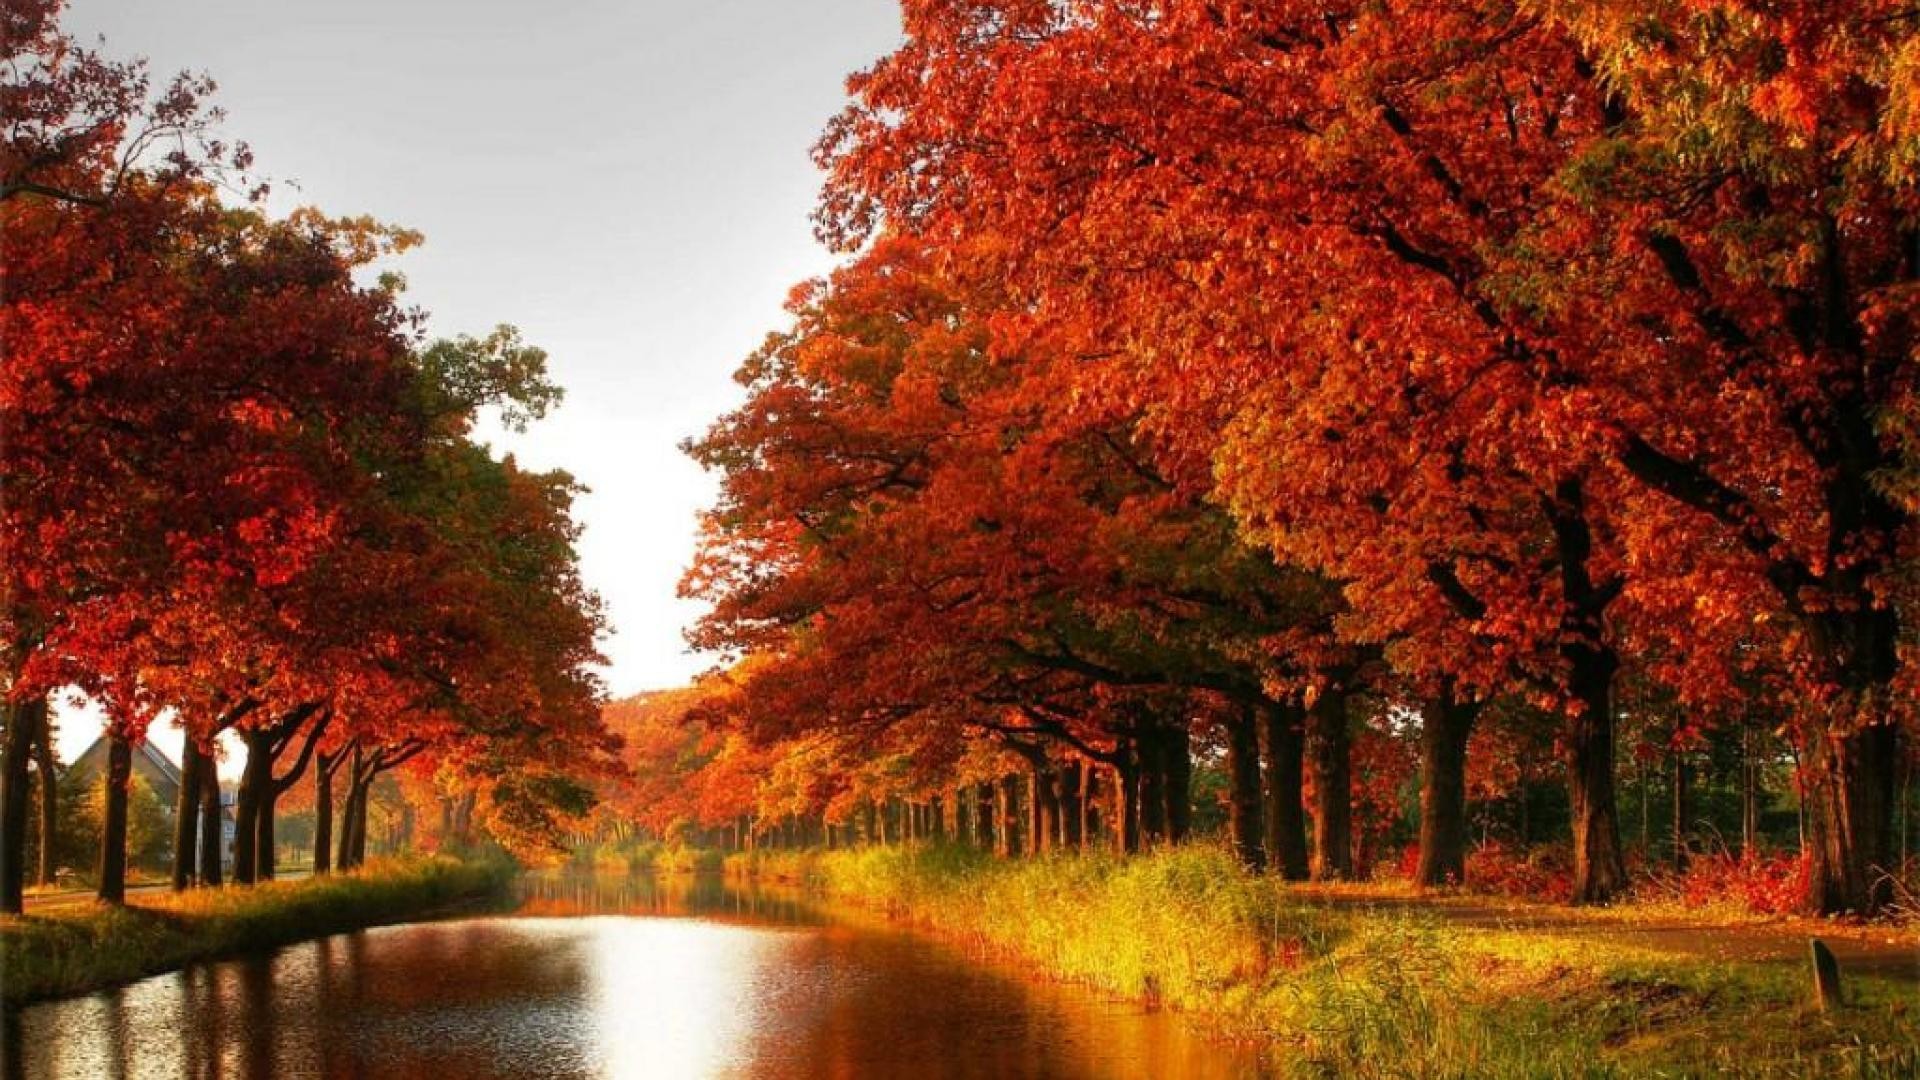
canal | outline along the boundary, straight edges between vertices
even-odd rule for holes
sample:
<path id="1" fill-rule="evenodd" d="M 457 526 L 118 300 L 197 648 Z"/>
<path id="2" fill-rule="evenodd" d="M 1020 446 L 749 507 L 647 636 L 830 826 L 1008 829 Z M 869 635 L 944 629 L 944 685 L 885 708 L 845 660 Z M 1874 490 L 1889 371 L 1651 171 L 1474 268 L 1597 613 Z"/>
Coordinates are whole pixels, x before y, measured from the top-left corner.
<path id="1" fill-rule="evenodd" d="M 29 1007 L 6 1020 L 8 1078 L 291 1078 L 860 1077 L 1237 1078 L 1267 1075 L 1263 1051 L 1210 1037 L 1179 1016 L 1057 982 L 856 913 L 825 910 L 790 892 L 739 888 L 720 879 L 564 874 L 528 876 L 511 911 L 341 934 L 263 954 L 203 964 L 106 992 Z"/>

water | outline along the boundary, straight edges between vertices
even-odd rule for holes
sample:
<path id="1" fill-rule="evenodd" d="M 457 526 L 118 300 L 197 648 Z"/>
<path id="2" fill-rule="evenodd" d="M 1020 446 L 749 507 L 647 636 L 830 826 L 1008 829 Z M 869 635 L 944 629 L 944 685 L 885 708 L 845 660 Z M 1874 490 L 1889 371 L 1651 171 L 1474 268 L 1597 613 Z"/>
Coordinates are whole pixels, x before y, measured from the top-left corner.
<path id="1" fill-rule="evenodd" d="M 530 878 L 514 914 L 373 929 L 300 944 L 269 954 L 204 964 L 111 991 L 30 1007 L 7 1019 L 5 1073 L 12 1077 L 374 1078 L 785 1077 L 1078 1077 L 1235 1078 L 1266 1075 L 1261 1052 L 1209 1038 L 1179 1017 L 1044 979 L 857 916 L 821 912 L 794 894 L 737 890 L 717 880 L 556 876 Z"/>

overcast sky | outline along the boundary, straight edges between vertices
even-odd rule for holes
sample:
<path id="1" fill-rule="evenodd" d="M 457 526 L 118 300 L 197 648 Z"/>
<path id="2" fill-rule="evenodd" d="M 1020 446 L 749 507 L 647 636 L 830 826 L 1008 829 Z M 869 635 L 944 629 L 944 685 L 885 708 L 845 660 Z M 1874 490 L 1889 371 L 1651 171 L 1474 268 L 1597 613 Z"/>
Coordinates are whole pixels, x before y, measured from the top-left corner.
<path id="1" fill-rule="evenodd" d="M 606 600 L 617 633 L 605 644 L 616 694 L 678 684 L 705 665 L 687 652 L 680 631 L 698 610 L 673 595 L 691 551 L 695 514 L 712 496 L 712 484 L 676 448 L 737 399 L 730 373 L 779 321 L 787 289 L 832 264 L 811 236 L 809 215 L 819 180 L 807 151 L 844 98 L 844 77 L 889 51 L 900 33 L 896 0 L 326 0 L 72 0 L 68 24 L 82 38 L 104 35 L 109 56 L 147 55 L 160 75 L 187 67 L 214 75 L 229 135 L 252 143 L 261 172 L 276 182 L 276 210 L 310 202 L 333 214 L 366 214 L 423 231 L 428 243 L 397 262 L 436 334 L 477 333 L 509 321 L 545 350 L 568 401 L 528 434 L 495 437 L 529 466 L 567 468 L 593 490 L 579 503 L 585 576 Z M 68 718 L 60 749 L 69 760 L 98 734 L 97 723 Z M 156 732 L 162 749 L 177 755 L 179 735 Z"/>

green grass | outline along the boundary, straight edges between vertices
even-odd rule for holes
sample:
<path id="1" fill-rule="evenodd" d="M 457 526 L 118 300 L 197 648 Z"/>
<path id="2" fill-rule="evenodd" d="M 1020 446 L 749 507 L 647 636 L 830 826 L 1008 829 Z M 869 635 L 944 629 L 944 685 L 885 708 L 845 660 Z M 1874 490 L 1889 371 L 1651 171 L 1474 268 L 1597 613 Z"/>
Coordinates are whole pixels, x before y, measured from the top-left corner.
<path id="1" fill-rule="evenodd" d="M 269 948 L 352 929 L 421 917 L 455 904 L 500 895 L 517 870 L 507 859 L 458 860 L 442 856 L 376 861 L 352 873 L 268 883 L 250 887 L 200 890 L 140 898 L 125 907 L 78 905 L 20 917 L 0 919 L 0 996 L 9 1005 L 85 992 L 130 981 L 204 959 Z"/>
<path id="2" fill-rule="evenodd" d="M 1273 879 L 1249 875 L 1216 848 L 1188 847 L 1123 860 L 1097 855 L 1003 861 L 959 848 L 878 848 L 807 856 L 813 881 L 827 893 L 1113 993 L 1150 999 L 1200 1015 L 1234 1035 L 1277 1037 L 1276 1062 L 1293 1075 L 1375 1077 L 1920 1076 L 1920 997 L 1911 983 L 1852 978 L 1849 1007 L 1830 1015 L 1806 1007 L 1805 973 L 1796 965 L 1713 963 L 1535 930 L 1484 929 L 1447 924 L 1428 912 L 1326 905 L 1301 898 Z M 799 856 L 766 857 L 762 871 L 806 866 Z"/>

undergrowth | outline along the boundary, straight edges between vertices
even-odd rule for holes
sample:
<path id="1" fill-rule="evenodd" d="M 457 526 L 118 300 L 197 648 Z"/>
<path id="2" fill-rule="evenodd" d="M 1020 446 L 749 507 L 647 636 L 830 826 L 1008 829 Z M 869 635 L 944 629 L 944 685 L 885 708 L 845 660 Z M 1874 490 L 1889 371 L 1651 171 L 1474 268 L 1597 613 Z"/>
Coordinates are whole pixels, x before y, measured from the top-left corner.
<path id="1" fill-rule="evenodd" d="M 822 853 L 771 853 L 729 861 L 736 873 L 806 875 L 826 893 L 1042 968 L 1051 975 L 1191 1012 L 1235 1035 L 1277 1038 L 1276 1063 L 1293 1075 L 1459 1077 L 1767 1076 L 1876 1077 L 1920 1074 L 1919 1002 L 1911 982 L 1854 978 L 1847 1009 L 1821 1014 L 1805 1004 L 1804 974 L 1797 965 L 1711 962 L 1636 949 L 1598 939 L 1448 924 L 1429 911 L 1313 903 L 1277 880 L 1248 873 L 1216 847 L 1192 846 L 1127 858 L 1085 854 L 1003 861 L 963 847 L 876 848 Z"/>

